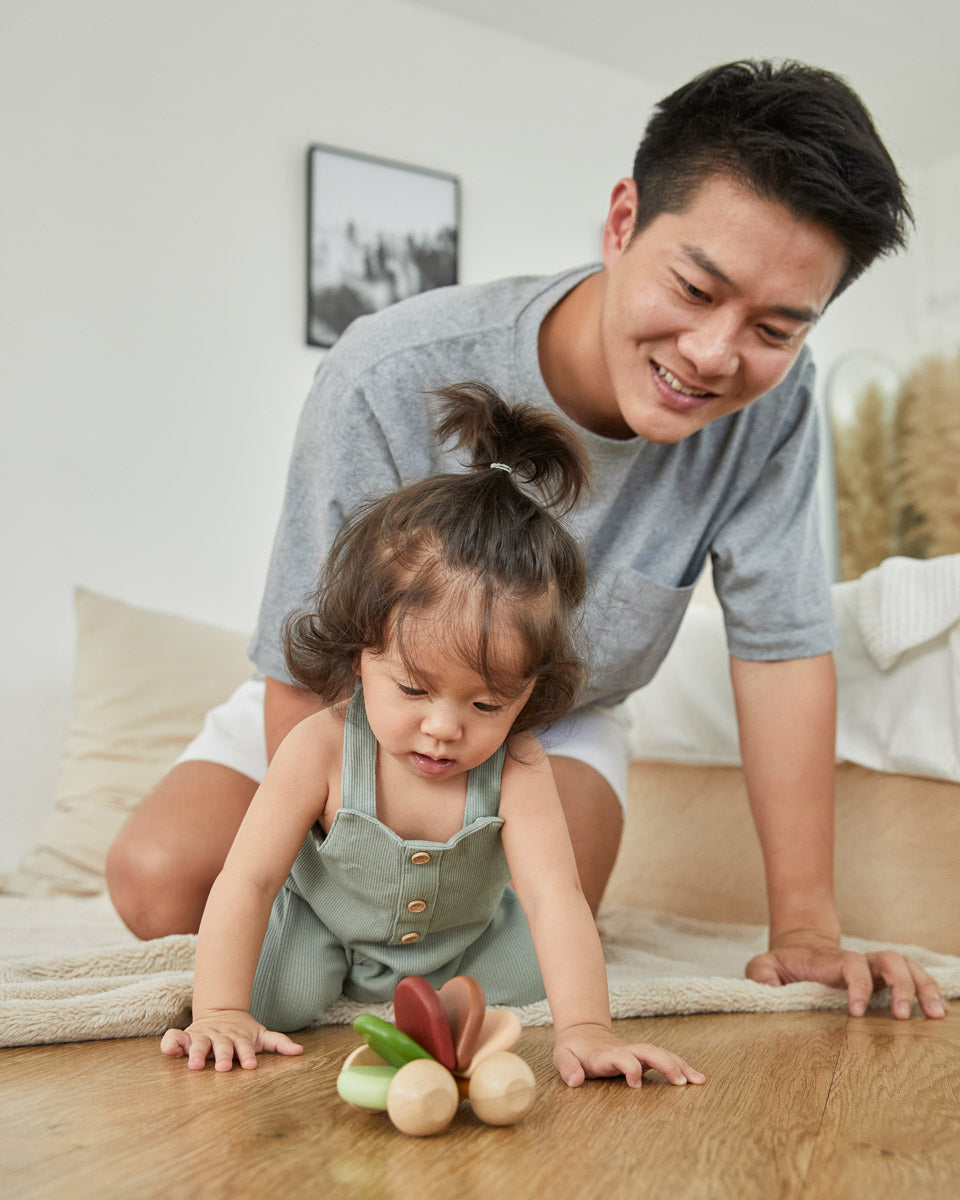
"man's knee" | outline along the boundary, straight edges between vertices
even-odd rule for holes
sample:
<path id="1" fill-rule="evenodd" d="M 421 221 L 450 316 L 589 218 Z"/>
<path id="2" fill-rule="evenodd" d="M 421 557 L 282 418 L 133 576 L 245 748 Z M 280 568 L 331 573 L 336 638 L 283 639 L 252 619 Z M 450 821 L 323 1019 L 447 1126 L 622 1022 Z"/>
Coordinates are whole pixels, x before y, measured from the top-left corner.
<path id="1" fill-rule="evenodd" d="M 593 912 L 597 911 L 616 859 L 623 827 L 623 812 L 613 787 L 596 769 L 577 759 L 556 755 L 550 759 L 568 826 L 584 893 Z"/>
<path id="2" fill-rule="evenodd" d="M 218 764 L 195 761 L 175 765 L 137 809 L 112 845 L 106 863 L 107 886 L 116 909 L 129 928 L 143 939 L 197 930 L 209 890 L 220 870 L 244 814 L 257 787 L 252 779 Z"/>
<path id="3" fill-rule="evenodd" d="M 196 932 L 211 879 L 203 889 L 201 881 L 185 877 L 184 863 L 163 843 L 138 837 L 135 831 L 123 830 L 108 851 L 105 867 L 107 887 L 114 906 L 127 927 L 139 938 L 148 939 L 175 933 Z"/>

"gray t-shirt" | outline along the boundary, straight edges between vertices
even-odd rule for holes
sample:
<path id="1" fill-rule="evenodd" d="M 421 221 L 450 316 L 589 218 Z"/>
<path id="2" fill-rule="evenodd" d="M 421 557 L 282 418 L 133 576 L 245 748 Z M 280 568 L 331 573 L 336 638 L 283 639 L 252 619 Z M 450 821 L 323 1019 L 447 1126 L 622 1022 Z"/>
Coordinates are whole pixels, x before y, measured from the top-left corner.
<path id="1" fill-rule="evenodd" d="M 667 445 L 602 437 L 573 424 L 592 460 L 592 490 L 566 520 L 585 548 L 592 581 L 580 639 L 591 673 L 580 703 L 614 704 L 651 679 L 672 642 L 695 583 L 710 555 L 731 653 L 746 659 L 775 660 L 812 656 L 834 648 L 833 610 L 820 545 L 816 490 L 819 445 L 811 359 L 805 348 L 782 383 L 741 411 L 718 419 L 682 441 Z M 586 267 L 551 278 L 521 278 L 429 291 L 352 324 L 321 364 L 301 416 L 261 612 L 249 654 L 261 673 L 289 682 L 279 637 L 283 620 L 313 588 L 321 563 L 345 514 L 360 500 L 438 472 L 463 469 L 454 454 L 434 443 L 429 392 L 436 387 L 480 379 L 508 398 L 556 408 L 540 372 L 537 337 L 544 317 L 566 293 L 596 268 Z"/>

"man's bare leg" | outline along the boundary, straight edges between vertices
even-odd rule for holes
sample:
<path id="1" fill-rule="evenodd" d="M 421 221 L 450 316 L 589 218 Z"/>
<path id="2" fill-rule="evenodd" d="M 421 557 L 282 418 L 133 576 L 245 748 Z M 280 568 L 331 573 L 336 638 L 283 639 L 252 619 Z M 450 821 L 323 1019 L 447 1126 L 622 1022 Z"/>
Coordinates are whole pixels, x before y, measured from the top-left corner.
<path id="1" fill-rule="evenodd" d="M 560 756 L 551 756 L 551 763 L 571 837 L 584 893 L 592 911 L 596 913 L 616 859 L 623 827 L 623 816 L 620 804 L 608 782 L 592 767 L 579 760 Z"/>
<path id="2" fill-rule="evenodd" d="M 106 865 L 106 879 L 111 898 L 124 923 L 138 936 L 144 939 L 197 931 L 209 890 L 220 869 L 257 786 L 250 778 L 222 765 L 203 761 L 190 761 L 174 766 L 132 815 L 109 850 Z"/>

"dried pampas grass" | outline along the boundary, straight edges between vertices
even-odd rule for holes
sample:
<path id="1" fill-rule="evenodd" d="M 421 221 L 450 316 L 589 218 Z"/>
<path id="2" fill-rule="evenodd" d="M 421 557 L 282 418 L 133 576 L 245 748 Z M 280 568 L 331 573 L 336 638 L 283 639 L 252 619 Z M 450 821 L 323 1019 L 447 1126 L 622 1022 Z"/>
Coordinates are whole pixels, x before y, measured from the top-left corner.
<path id="1" fill-rule="evenodd" d="M 868 384 L 858 400 L 852 421 L 848 426 L 834 430 L 834 447 L 840 551 L 841 579 L 856 578 L 895 552 L 897 521 L 893 499 L 894 469 L 892 450 L 892 423 L 889 416 L 890 404 L 877 384 Z"/>
<path id="2" fill-rule="evenodd" d="M 931 357 L 925 360 L 907 377 L 900 391 L 896 423 L 897 477 L 901 508 L 900 553 L 921 558 L 960 552 L 960 356 L 960 352 L 954 358 Z"/>
<path id="3" fill-rule="evenodd" d="M 855 579 L 893 554 L 921 558 L 960 552 L 960 353 L 953 358 L 927 357 L 904 380 L 895 398 L 888 397 L 876 383 L 869 384 L 860 395 L 851 422 L 833 428 L 841 579 Z"/>

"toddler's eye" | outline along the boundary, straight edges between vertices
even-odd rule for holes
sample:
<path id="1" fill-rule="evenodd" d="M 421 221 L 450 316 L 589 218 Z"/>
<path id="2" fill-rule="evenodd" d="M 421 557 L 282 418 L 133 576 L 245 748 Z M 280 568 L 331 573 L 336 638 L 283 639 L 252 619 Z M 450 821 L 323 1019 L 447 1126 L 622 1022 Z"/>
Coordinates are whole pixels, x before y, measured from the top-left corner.
<path id="1" fill-rule="evenodd" d="M 397 685 L 402 694 L 409 697 L 421 697 L 426 695 L 425 690 L 410 686 L 397 683 Z"/>
<path id="2" fill-rule="evenodd" d="M 477 701 L 479 702 L 474 702 L 474 707 L 480 711 L 486 713 L 498 713 L 502 711 L 503 706 Z"/>

